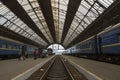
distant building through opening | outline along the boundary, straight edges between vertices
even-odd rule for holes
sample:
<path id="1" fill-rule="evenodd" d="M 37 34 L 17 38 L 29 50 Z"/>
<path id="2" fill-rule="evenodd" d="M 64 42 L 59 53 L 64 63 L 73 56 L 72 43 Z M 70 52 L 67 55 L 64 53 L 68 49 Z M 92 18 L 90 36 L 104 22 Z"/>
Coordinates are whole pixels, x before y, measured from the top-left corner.
<path id="1" fill-rule="evenodd" d="M 47 48 L 51 48 L 53 51 L 53 53 L 58 54 L 62 54 L 64 50 L 65 50 L 63 46 L 59 44 L 53 44 L 51 45 Z"/>

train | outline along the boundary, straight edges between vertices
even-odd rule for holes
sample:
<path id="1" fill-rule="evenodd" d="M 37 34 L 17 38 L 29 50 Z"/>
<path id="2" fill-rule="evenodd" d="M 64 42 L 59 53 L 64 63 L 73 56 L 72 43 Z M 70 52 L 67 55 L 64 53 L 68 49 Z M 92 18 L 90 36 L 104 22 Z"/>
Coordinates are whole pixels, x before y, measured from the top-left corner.
<path id="1" fill-rule="evenodd" d="M 86 58 L 93 59 L 101 61 L 103 61 L 111 63 L 120 64 L 120 23 L 117 23 L 119 24 L 109 26 L 109 27 L 105 29 L 101 32 L 83 41 L 82 41 L 76 45 L 70 48 L 66 49 L 64 53 L 62 54 L 67 54 L 77 56 Z"/>
<path id="2" fill-rule="evenodd" d="M 49 55 L 55 55 L 53 52 L 52 48 L 48 48 L 46 49 L 42 49 L 42 53 L 41 57 L 43 58 L 48 56 Z"/>
<path id="3" fill-rule="evenodd" d="M 31 45 L 30 45 L 17 41 L 10 39 L 0 36 L 0 59 L 7 59 L 14 58 L 18 58 L 22 55 L 25 55 L 23 56 L 28 57 L 29 55 L 29 57 L 33 56 L 33 51 L 36 50 L 37 50 L 36 52 L 38 53 L 38 49 L 39 48 Z"/>

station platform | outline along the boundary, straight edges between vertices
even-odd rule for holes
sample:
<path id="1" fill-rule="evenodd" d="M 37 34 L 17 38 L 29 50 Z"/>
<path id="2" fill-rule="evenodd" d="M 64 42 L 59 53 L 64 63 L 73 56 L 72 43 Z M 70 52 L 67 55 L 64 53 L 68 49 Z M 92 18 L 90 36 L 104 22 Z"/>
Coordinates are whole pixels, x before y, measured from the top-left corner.
<path id="1" fill-rule="evenodd" d="M 53 57 L 55 56 L 49 56 L 45 58 L 39 58 L 35 60 L 33 58 L 29 58 L 23 61 L 20 61 L 17 59 L 4 60 L 0 61 L 0 80 L 18 80 L 18 77 L 19 79 L 20 80 L 25 80 L 26 76 L 27 75 L 25 75 L 25 77 L 22 75 L 26 74 L 28 75 L 27 76 L 29 76 L 31 74 L 37 69 L 48 61 Z M 19 77 L 20 77 L 23 76 L 21 79 Z"/>
<path id="2" fill-rule="evenodd" d="M 116 65 L 108 63 L 96 61 L 87 59 L 85 59 L 77 57 L 65 55 L 61 55 L 67 60 L 68 60 L 81 72 L 90 80 L 120 80 L 120 66 L 118 65 Z"/>

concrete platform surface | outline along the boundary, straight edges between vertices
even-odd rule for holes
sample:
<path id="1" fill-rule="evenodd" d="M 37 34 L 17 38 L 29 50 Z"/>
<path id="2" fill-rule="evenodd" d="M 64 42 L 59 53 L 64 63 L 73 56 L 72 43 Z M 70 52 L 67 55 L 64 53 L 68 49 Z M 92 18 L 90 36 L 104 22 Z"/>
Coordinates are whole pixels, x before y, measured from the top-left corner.
<path id="1" fill-rule="evenodd" d="M 80 58 L 66 55 L 63 55 L 63 57 L 72 62 L 72 64 L 73 62 L 75 66 L 76 65 L 80 68 L 81 68 L 87 72 L 91 75 L 97 78 L 94 80 L 120 80 L 120 65 L 116 65 L 102 62 L 100 62 L 92 60 Z M 92 80 L 94 79 L 90 79 L 88 80 Z"/>
<path id="2" fill-rule="evenodd" d="M 27 59 L 23 61 L 20 61 L 17 59 L 6 60 L 0 61 L 0 80 L 10 80 L 15 77 L 19 75 L 20 74 L 21 74 L 35 66 L 44 62 L 50 59 L 52 59 L 50 58 L 54 56 L 49 56 L 45 58 L 40 58 L 35 60 L 32 58 Z"/>

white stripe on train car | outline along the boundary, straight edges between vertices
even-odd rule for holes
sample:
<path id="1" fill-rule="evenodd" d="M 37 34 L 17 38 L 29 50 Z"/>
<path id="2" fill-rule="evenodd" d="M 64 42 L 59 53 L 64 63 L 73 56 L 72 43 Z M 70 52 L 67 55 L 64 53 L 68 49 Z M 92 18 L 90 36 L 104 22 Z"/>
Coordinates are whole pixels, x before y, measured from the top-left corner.
<path id="1" fill-rule="evenodd" d="M 19 52 L 19 49 L 15 49 L 5 48 L 0 48 L 0 50 L 18 50 Z"/>

